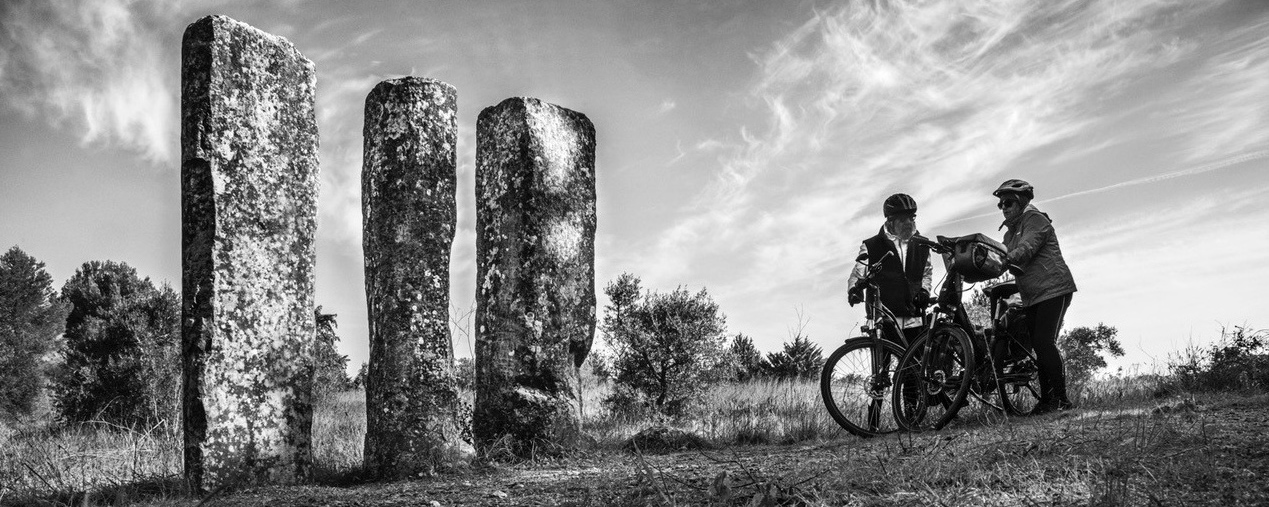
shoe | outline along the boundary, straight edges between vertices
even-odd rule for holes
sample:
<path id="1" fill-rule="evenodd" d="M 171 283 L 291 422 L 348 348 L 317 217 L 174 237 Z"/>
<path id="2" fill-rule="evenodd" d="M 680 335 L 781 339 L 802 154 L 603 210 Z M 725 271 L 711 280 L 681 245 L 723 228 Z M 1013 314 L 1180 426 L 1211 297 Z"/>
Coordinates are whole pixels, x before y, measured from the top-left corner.
<path id="1" fill-rule="evenodd" d="M 1014 374 L 1026 374 L 1035 373 L 1040 370 L 1034 361 L 1030 361 L 1024 357 L 1016 362 L 1006 363 L 1007 372 Z"/>
<path id="2" fill-rule="evenodd" d="M 1054 412 L 1064 411 L 1073 409 L 1076 407 L 1070 401 L 1064 400 L 1054 402 L 1050 401 L 1043 401 L 1036 405 L 1029 415 L 1035 416 L 1042 415 Z"/>

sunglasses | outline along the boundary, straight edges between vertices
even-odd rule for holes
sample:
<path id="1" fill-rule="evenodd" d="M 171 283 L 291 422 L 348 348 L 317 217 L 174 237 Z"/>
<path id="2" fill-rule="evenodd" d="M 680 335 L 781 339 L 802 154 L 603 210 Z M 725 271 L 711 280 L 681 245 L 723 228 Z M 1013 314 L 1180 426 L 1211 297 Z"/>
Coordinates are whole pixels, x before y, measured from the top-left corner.
<path id="1" fill-rule="evenodd" d="M 1014 200 L 1003 200 L 997 203 L 997 207 L 1002 210 L 1014 207 L 1019 203 Z"/>

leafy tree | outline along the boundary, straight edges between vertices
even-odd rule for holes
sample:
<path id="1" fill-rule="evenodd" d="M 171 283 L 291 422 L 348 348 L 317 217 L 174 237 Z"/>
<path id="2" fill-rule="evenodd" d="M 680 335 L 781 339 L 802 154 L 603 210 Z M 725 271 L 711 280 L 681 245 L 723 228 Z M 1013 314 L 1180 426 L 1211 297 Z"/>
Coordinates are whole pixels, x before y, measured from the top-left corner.
<path id="1" fill-rule="evenodd" d="M 605 382 L 610 380 L 615 376 L 612 371 L 611 360 L 608 355 L 598 350 L 592 350 L 587 357 L 586 363 L 590 365 L 591 373 L 595 378 Z"/>
<path id="2" fill-rule="evenodd" d="M 612 368 L 618 391 L 610 401 L 612 405 L 639 403 L 668 414 L 679 414 L 687 401 L 697 395 L 711 379 L 711 375 L 723 352 L 725 319 L 705 289 L 693 295 L 680 286 L 668 294 L 649 292 L 640 296 L 640 278 L 625 272 L 604 288 L 612 303 L 607 306 L 602 328 L 612 351 Z"/>
<path id="3" fill-rule="evenodd" d="M 457 387 L 461 389 L 474 390 L 475 370 L 475 363 L 473 357 L 461 357 L 456 359 L 454 363 L 455 367 L 455 374 L 457 378 Z"/>
<path id="4" fill-rule="evenodd" d="M 178 420 L 180 373 L 179 348 L 180 302 L 176 292 L 166 285 L 157 290 L 148 278 L 140 279 L 135 270 L 124 263 L 92 261 L 84 264 L 63 286 L 60 297 L 72 306 L 66 321 L 64 367 L 58 379 L 56 403 L 63 417 L 69 421 L 86 421 L 98 418 L 123 425 L 150 424 L 164 420 L 171 422 Z"/>
<path id="5" fill-rule="evenodd" d="M 315 366 L 314 381 L 314 396 L 319 398 L 334 393 L 341 392 L 350 388 L 351 381 L 348 377 L 346 372 L 348 357 L 338 353 L 336 343 L 340 340 L 335 331 L 338 325 L 336 319 L 338 314 L 327 314 L 322 312 L 320 305 L 313 311 L 317 326 L 317 345 L 314 357 Z"/>
<path id="6" fill-rule="evenodd" d="M 1117 329 L 1100 323 L 1095 328 L 1079 327 L 1072 329 L 1059 338 L 1058 345 L 1063 354 L 1068 379 L 1073 383 L 1082 383 L 1090 380 L 1096 371 L 1106 367 L 1107 363 L 1102 356 L 1103 351 L 1115 357 L 1123 356 L 1125 352 L 1116 337 Z"/>
<path id="7" fill-rule="evenodd" d="M 51 277 L 44 269 L 44 265 L 15 246 L 0 256 L 0 418 L 31 415 L 36 409 L 44 388 L 51 365 L 48 357 L 58 348 L 58 337 L 63 331 L 69 306 L 59 300 L 53 290 Z"/>
<path id="8" fill-rule="evenodd" d="M 140 308 L 144 317 L 144 344 L 146 348 L 140 355 L 146 377 L 142 380 L 147 394 L 148 413 L 154 414 L 154 419 L 166 420 L 169 424 L 167 429 L 172 432 L 178 431 L 179 416 L 181 409 L 183 373 L 181 351 L 182 338 L 181 333 L 182 303 L 180 294 L 165 281 Z"/>
<path id="9" fill-rule="evenodd" d="M 816 378 L 823 366 L 822 349 L 813 343 L 805 336 L 799 332 L 794 338 L 792 342 L 785 342 L 782 351 L 768 354 L 767 359 L 769 376 L 786 380 L 796 379 L 800 380 Z"/>
<path id="10" fill-rule="evenodd" d="M 734 336 L 728 348 L 729 359 L 732 363 L 733 378 L 738 381 L 745 382 L 761 376 L 769 369 L 769 365 L 755 346 L 752 339 L 741 332 Z"/>
<path id="11" fill-rule="evenodd" d="M 972 324 L 979 326 L 987 327 L 991 325 L 991 314 L 989 306 L 989 299 L 983 291 L 978 289 L 974 289 L 967 301 L 963 302 L 963 306 Z"/>
<path id="12" fill-rule="evenodd" d="M 350 389 L 364 389 L 366 378 L 368 374 L 368 363 L 363 362 L 356 375 L 350 382 Z"/>

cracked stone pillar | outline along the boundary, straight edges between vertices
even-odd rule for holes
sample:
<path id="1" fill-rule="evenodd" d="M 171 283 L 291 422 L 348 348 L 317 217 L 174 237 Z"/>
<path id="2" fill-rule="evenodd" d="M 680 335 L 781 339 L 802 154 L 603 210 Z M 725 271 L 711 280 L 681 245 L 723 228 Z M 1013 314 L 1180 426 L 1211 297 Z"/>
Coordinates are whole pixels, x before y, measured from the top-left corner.
<path id="1" fill-rule="evenodd" d="M 380 82 L 366 98 L 362 182 L 365 283 L 370 329 L 370 352 L 366 385 L 367 428 L 364 449 L 366 469 L 379 478 L 404 478 L 465 465 L 475 456 L 465 414 L 470 409 L 460 400 L 449 327 L 450 252 L 455 232 L 456 150 L 456 91 L 452 86 L 436 80 L 409 77 Z"/>
<path id="2" fill-rule="evenodd" d="M 182 185 L 183 409 L 185 474 L 197 491 L 261 483 L 293 483 L 307 479 L 310 470 L 312 356 L 315 342 L 314 281 L 318 138 L 314 108 L 315 68 L 290 42 L 224 16 L 208 16 L 193 22 L 185 31 L 182 50 Z"/>
<path id="3" fill-rule="evenodd" d="M 472 431 L 481 445 L 522 455 L 573 447 L 580 435 L 580 402 L 577 370 L 591 347 L 595 325 L 594 265 L 593 258 L 596 221 L 594 156 L 595 142 L 593 125 L 585 115 L 531 98 L 512 98 L 483 110 L 478 117 L 476 185 L 477 204 L 476 389 Z"/>

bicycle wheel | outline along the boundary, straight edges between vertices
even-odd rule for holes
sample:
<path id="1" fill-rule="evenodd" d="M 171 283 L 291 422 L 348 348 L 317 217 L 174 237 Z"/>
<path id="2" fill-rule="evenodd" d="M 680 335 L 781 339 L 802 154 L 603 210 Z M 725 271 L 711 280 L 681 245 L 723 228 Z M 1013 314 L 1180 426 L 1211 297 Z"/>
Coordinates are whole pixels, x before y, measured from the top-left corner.
<path id="1" fill-rule="evenodd" d="M 998 377 L 999 392 L 1001 399 L 1001 403 L 1007 414 L 1014 416 L 1025 416 L 1030 414 L 1038 403 L 1040 395 L 1038 368 L 1033 354 L 1029 353 L 1027 357 L 1019 361 L 1006 363 Z"/>
<path id="2" fill-rule="evenodd" d="M 899 429 L 890 416 L 891 411 L 886 405 L 890 402 L 889 389 L 892 381 L 891 374 L 904 352 L 902 346 L 888 340 L 874 340 L 867 337 L 850 338 L 829 356 L 822 371 L 820 384 L 822 398 L 831 417 L 846 430 L 861 437 L 869 437 L 891 432 Z"/>
<path id="3" fill-rule="evenodd" d="M 903 428 L 910 431 L 939 430 L 953 419 L 964 404 L 971 385 L 974 364 L 972 343 L 964 331 L 956 327 L 942 326 L 912 344 L 901 360 L 895 373 L 892 407 L 896 421 Z"/>

